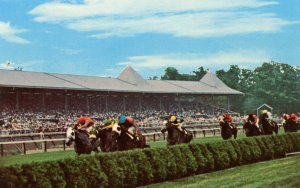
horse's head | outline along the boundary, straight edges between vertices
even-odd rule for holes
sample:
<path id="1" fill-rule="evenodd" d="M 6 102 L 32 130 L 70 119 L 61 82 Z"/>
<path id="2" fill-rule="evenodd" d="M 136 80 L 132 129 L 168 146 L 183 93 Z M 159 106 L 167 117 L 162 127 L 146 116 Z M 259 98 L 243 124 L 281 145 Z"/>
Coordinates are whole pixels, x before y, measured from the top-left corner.
<path id="1" fill-rule="evenodd" d="M 68 127 L 67 131 L 66 132 L 66 139 L 67 137 L 66 144 L 68 146 L 70 146 L 75 139 L 75 132 L 73 128 L 72 127 Z"/>
<path id="2" fill-rule="evenodd" d="M 118 125 L 117 121 L 112 127 L 112 135 L 120 136 L 121 134 L 121 127 L 122 126 Z"/>
<path id="3" fill-rule="evenodd" d="M 165 128 L 167 128 L 169 121 L 167 120 L 165 120 L 162 122 L 162 126 Z"/>

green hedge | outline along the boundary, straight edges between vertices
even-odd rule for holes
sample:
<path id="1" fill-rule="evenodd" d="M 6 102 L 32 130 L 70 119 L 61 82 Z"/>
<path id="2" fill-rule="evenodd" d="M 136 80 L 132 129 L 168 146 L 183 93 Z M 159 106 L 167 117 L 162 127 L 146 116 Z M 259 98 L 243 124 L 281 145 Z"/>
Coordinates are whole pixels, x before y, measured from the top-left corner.
<path id="1" fill-rule="evenodd" d="M 2 188 L 11 187 L 76 187 L 80 188 L 89 187 L 135 187 L 179 178 L 196 174 L 204 173 L 228 168 L 244 164 L 284 157 L 286 152 L 293 152 L 300 151 L 300 133 L 291 133 L 289 134 L 255 137 L 236 140 L 221 141 L 217 141 L 205 144 L 198 144 L 194 143 L 187 145 L 179 145 L 166 148 L 158 148 L 139 150 L 134 150 L 122 152 L 102 153 L 94 156 L 90 155 L 82 156 L 75 159 L 66 159 L 58 161 L 44 162 L 35 163 L 5 167 L 0 167 L 0 184 Z"/>

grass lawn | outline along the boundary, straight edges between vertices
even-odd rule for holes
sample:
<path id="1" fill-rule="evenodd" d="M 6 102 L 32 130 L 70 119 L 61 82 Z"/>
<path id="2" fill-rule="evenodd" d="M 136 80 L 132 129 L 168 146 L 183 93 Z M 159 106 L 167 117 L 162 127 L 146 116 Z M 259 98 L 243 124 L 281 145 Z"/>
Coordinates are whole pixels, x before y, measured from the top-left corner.
<path id="1" fill-rule="evenodd" d="M 145 186 L 145 188 L 167 188 L 171 187 L 176 188 L 197 188 L 201 187 L 208 188 L 230 188 L 234 187 L 243 188 L 241 187 L 250 188 L 272 188 L 300 188 L 300 156 L 295 156 L 286 158 L 242 166 L 234 168 L 210 173 L 189 177 L 167 182 Z"/>

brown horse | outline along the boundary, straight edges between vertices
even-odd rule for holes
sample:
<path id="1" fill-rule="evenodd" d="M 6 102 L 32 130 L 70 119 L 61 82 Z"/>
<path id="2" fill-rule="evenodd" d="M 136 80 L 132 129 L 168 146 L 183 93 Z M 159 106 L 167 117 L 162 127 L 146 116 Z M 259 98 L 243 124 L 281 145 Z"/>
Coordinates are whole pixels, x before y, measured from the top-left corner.
<path id="1" fill-rule="evenodd" d="M 297 132 L 297 131 L 299 128 L 299 124 L 291 119 L 286 120 L 283 124 L 284 130 L 286 132 Z"/>
<path id="2" fill-rule="evenodd" d="M 249 114 L 243 127 L 245 134 L 247 137 L 258 136 L 262 134 L 257 124 L 257 119 L 256 115 L 252 114 Z"/>
<path id="3" fill-rule="evenodd" d="M 137 138 L 136 138 L 130 134 L 127 130 L 123 129 L 118 123 L 115 123 L 112 128 L 112 133 L 117 142 L 118 150 L 124 151 L 122 150 L 128 150 L 136 148 L 146 148 L 150 146 L 146 144 L 146 140 L 145 138 L 140 131 L 137 131 Z"/>
<path id="4" fill-rule="evenodd" d="M 237 137 L 237 131 L 238 133 L 237 127 L 230 122 L 224 121 L 220 121 L 219 124 L 221 128 L 221 135 L 224 140 L 227 140 L 232 138 L 233 135 L 234 139 L 238 138 Z"/>
<path id="5" fill-rule="evenodd" d="M 163 130 L 166 130 L 168 132 L 167 139 L 167 144 L 168 146 L 173 145 L 185 143 L 189 143 L 193 138 L 193 134 L 190 132 L 186 130 L 180 131 L 176 126 L 172 126 L 170 121 L 166 120 L 163 123 L 163 124 L 166 128 Z M 162 130 L 163 134 L 165 132 Z"/>
<path id="6" fill-rule="evenodd" d="M 78 154 L 76 155 L 85 154 L 89 154 L 92 152 L 93 148 L 93 146 L 89 139 L 88 135 L 84 132 L 73 128 L 74 127 L 70 127 L 67 129 L 66 136 L 67 140 L 66 141 L 66 145 L 69 146 L 74 142 L 75 142 L 74 146 L 75 152 Z"/>
<path id="7" fill-rule="evenodd" d="M 272 120 L 268 119 L 268 116 L 264 114 L 260 116 L 259 120 L 259 124 L 262 128 L 262 134 L 265 135 L 272 135 L 273 133 L 278 134 L 278 130 L 279 128 L 276 122 Z"/>
<path id="8" fill-rule="evenodd" d="M 98 136 L 100 139 L 100 145 L 101 151 L 106 152 L 110 152 L 119 150 L 118 149 L 118 145 L 117 141 L 113 136 L 112 132 L 112 128 L 108 128 L 104 127 L 105 128 L 100 128 L 98 131 Z"/>

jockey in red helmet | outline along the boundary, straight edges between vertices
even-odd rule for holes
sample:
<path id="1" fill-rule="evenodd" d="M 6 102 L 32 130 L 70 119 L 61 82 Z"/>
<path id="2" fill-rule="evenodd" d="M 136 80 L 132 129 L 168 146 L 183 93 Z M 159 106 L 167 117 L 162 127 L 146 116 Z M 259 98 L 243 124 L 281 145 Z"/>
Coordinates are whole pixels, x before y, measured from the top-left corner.
<path id="1" fill-rule="evenodd" d="M 77 121 L 75 125 L 76 128 L 80 130 L 84 130 L 89 134 L 89 138 L 93 138 L 92 139 L 96 138 L 96 135 L 95 134 L 91 134 L 92 131 L 94 127 L 94 121 L 92 119 L 85 115 L 81 115 Z"/>
<path id="2" fill-rule="evenodd" d="M 137 128 L 136 122 L 132 117 L 128 116 L 126 116 L 122 114 L 122 115 L 119 116 L 119 120 L 118 124 L 126 131 L 131 135 L 134 137 L 132 138 L 139 140 L 138 133 L 138 126 Z"/>
<path id="3" fill-rule="evenodd" d="M 295 123 L 299 122 L 298 121 L 298 116 L 296 114 L 292 113 L 289 118 Z"/>
<path id="4" fill-rule="evenodd" d="M 258 120 L 256 115 L 254 114 L 249 114 L 246 118 L 246 122 L 248 122 L 252 125 L 254 125 L 258 127 L 259 127 L 258 123 L 257 119 Z"/>
<path id="5" fill-rule="evenodd" d="M 233 120 L 232 116 L 229 114 L 224 114 L 223 117 L 223 121 L 226 122 L 231 123 Z"/>
<path id="6" fill-rule="evenodd" d="M 231 128 L 232 128 L 236 127 L 232 124 L 233 119 L 231 115 L 229 114 L 223 114 L 223 120 L 220 120 L 226 123 L 226 121 Z"/>

